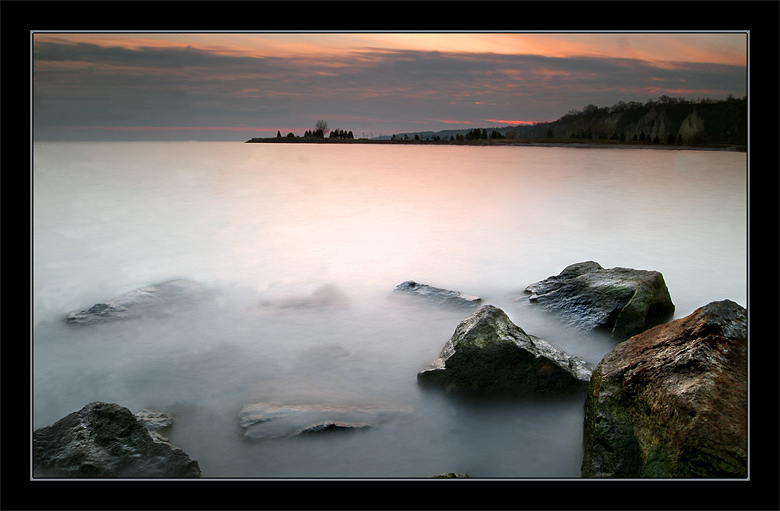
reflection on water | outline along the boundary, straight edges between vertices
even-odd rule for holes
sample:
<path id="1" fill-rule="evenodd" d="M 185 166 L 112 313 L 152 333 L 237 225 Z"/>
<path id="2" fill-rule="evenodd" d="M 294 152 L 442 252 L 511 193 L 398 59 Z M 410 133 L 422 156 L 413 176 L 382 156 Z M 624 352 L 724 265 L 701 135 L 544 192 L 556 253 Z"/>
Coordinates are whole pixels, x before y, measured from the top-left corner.
<path id="1" fill-rule="evenodd" d="M 583 398 L 505 402 L 468 401 L 417 387 L 416 373 L 434 359 L 468 311 L 444 309 L 392 293 L 406 279 L 475 295 L 505 310 L 521 328 L 595 365 L 615 344 L 607 335 L 575 331 L 533 308 L 522 296 L 522 289 L 578 261 L 595 260 L 605 267 L 622 266 L 662 271 L 680 317 L 711 301 L 728 298 L 746 305 L 746 177 L 744 153 L 536 148 L 284 145 L 213 143 L 39 144 L 34 149 L 34 424 L 40 428 L 94 400 L 114 401 L 132 409 L 155 408 L 176 412 L 177 422 L 166 436 L 200 462 L 205 477 L 422 477 L 445 472 L 463 472 L 475 477 L 578 477 Z M 265 402 L 385 407 L 403 412 L 372 430 L 316 437 L 244 442 L 236 420 L 243 404 Z M 195 280 L 211 291 L 198 301 L 177 301 L 159 314 L 93 325 L 65 324 L 64 316 L 146 285 L 176 278 Z"/>

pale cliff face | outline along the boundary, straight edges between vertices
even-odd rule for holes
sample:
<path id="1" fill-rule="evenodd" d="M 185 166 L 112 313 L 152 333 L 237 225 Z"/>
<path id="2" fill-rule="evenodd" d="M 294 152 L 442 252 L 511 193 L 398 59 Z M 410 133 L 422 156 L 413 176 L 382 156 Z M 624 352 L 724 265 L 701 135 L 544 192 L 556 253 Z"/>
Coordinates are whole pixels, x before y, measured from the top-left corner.
<path id="1" fill-rule="evenodd" d="M 695 111 L 685 118 L 681 124 L 678 132 L 678 136 L 682 136 L 683 140 L 689 139 L 704 132 L 704 120 L 699 117 L 698 113 Z"/>

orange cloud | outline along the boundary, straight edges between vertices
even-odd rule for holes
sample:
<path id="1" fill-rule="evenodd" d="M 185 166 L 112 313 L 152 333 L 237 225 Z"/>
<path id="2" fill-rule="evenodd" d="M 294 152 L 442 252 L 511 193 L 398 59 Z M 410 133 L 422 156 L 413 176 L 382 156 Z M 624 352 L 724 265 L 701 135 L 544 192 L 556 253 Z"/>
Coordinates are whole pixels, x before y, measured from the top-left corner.
<path id="1" fill-rule="evenodd" d="M 184 48 L 188 46 L 217 54 L 243 56 L 302 56 L 314 57 L 326 55 L 334 57 L 350 54 L 357 58 L 361 52 L 381 50 L 409 50 L 472 53 L 524 54 L 560 57 L 586 56 L 608 58 L 634 58 L 648 61 L 658 65 L 664 62 L 692 62 L 746 65 L 747 53 L 747 35 L 743 33 L 536 33 L 234 33 L 35 33 L 34 42 L 51 42 L 88 43 L 103 46 L 117 46 L 132 49 L 145 47 L 168 48 Z"/>

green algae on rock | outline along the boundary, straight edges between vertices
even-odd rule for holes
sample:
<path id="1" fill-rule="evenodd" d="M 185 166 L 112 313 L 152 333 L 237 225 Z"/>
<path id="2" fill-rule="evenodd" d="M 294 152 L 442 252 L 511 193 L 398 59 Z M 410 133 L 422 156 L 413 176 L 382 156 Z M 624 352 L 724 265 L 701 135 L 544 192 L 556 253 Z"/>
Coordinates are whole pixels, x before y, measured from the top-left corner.
<path id="1" fill-rule="evenodd" d="M 567 266 L 560 274 L 527 286 L 525 292 L 529 294 L 529 301 L 557 314 L 569 323 L 586 329 L 609 328 L 614 339 L 621 341 L 669 319 L 675 308 L 661 272 L 618 267 L 605 270 L 598 262 L 588 261 Z"/>
<path id="2" fill-rule="evenodd" d="M 602 359 L 593 373 L 585 407 L 582 477 L 653 478 L 694 478 L 699 477 L 738 478 L 747 476 L 747 310 L 734 302 L 726 300 L 707 304 L 686 317 L 648 330 L 620 344 Z"/>
<path id="3" fill-rule="evenodd" d="M 444 346 L 439 358 L 417 374 L 418 383 L 428 385 L 442 387 L 450 391 L 482 392 L 513 395 L 564 394 L 586 387 L 591 375 L 592 368 L 584 361 L 562 351 L 540 338 L 529 335 L 511 321 L 504 311 L 492 305 L 485 305 L 458 325 L 454 333 Z"/>

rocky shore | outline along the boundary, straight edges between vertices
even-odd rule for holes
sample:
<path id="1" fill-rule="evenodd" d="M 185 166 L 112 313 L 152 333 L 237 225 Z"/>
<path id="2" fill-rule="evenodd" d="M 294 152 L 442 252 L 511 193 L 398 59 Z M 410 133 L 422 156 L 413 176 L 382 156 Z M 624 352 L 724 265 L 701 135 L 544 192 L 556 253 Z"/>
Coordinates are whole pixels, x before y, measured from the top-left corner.
<path id="1" fill-rule="evenodd" d="M 558 274 L 528 285 L 520 298 L 570 324 L 587 330 L 608 329 L 617 346 L 595 367 L 555 346 L 555 340 L 543 340 L 512 322 L 507 313 L 475 296 L 411 281 L 400 283 L 392 294 L 456 310 L 467 308 L 471 314 L 458 324 L 438 357 L 417 374 L 417 384 L 450 394 L 499 395 L 516 399 L 582 396 L 584 408 L 582 478 L 744 478 L 747 474 L 747 309 L 729 300 L 708 303 L 682 319 L 669 321 L 675 307 L 660 271 L 625 268 L 606 269 L 593 260 L 569 265 Z M 143 410 L 134 414 L 119 404 L 94 402 L 33 433 L 33 476 L 39 478 L 188 478 L 201 476 L 199 464 L 160 433 L 173 424 L 173 416 L 156 410 Z M 309 435 L 354 434 L 392 420 L 402 420 L 409 411 L 336 406 L 325 403 L 293 404 L 262 402 L 245 405 L 236 418 L 238 435 L 249 441 Z M 208 291 L 188 281 L 172 281 L 144 288 L 67 316 L 66 321 L 78 329 L 107 320 L 127 320 L 161 312 L 173 301 L 202 299 Z M 304 302 L 305 307 L 331 305 L 333 293 L 316 290 Z"/>

